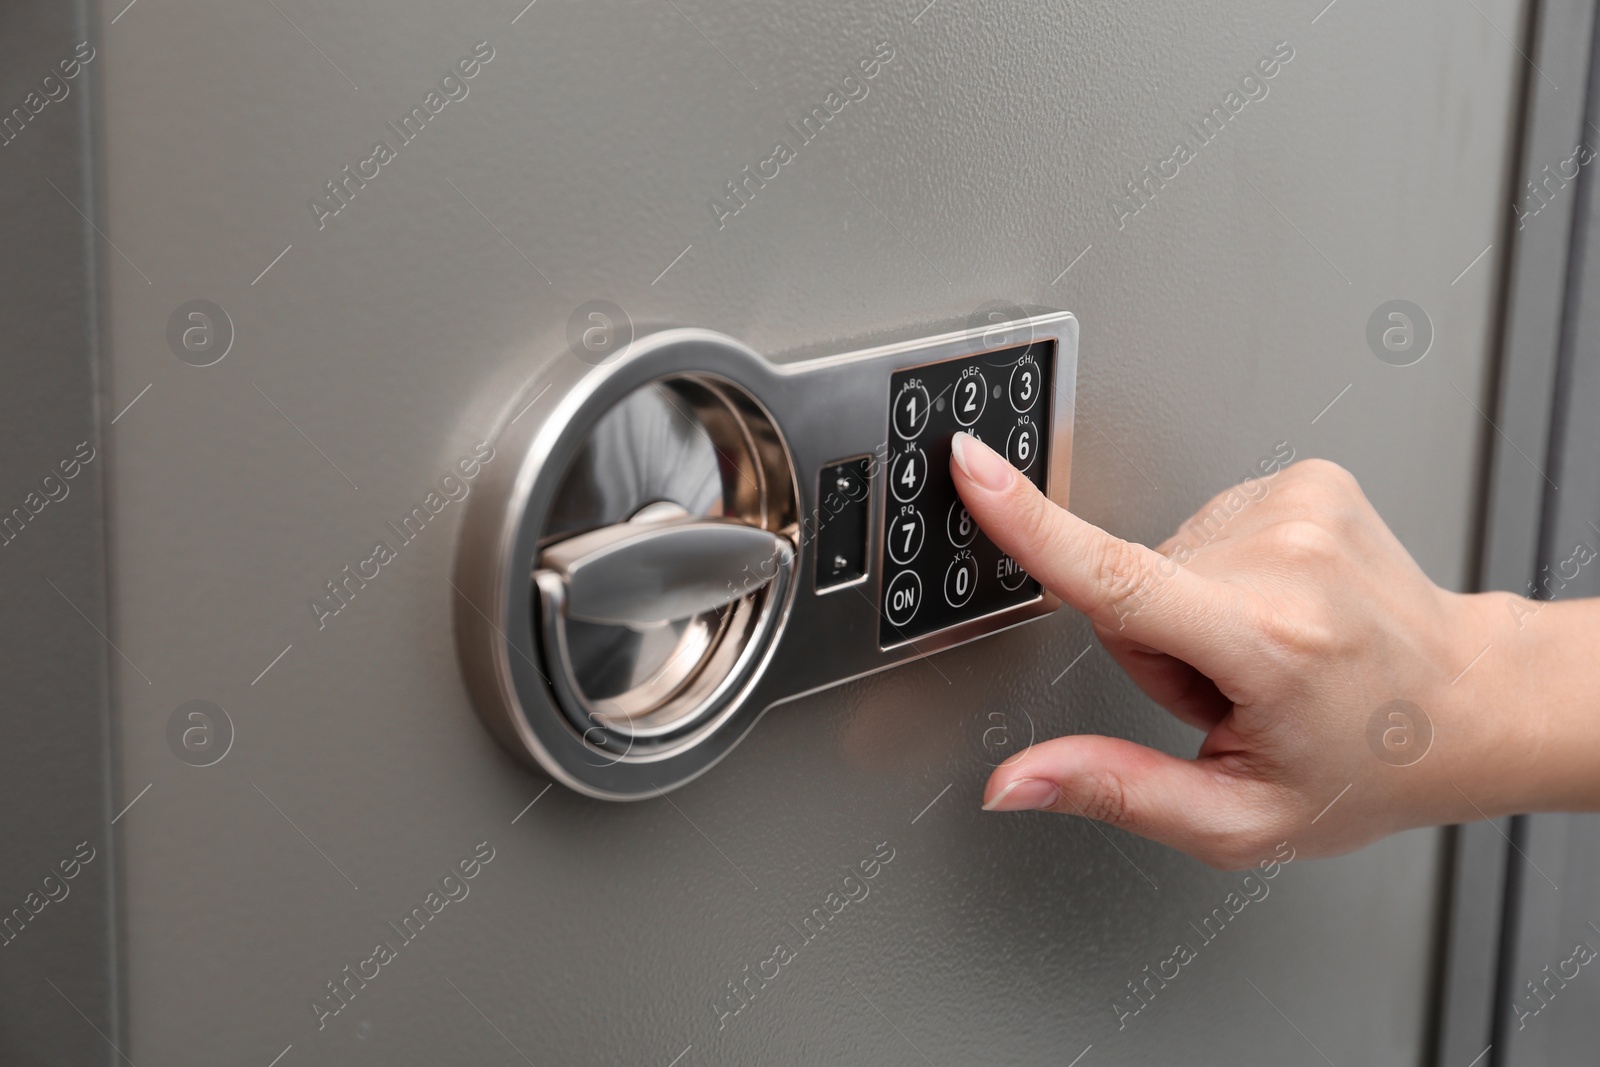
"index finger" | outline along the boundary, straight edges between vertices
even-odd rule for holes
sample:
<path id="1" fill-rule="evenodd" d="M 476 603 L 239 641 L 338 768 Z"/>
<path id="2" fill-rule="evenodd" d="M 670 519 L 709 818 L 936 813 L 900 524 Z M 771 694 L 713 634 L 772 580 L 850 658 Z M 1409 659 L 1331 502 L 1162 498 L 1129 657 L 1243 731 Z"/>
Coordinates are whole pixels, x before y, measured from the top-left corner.
<path id="1" fill-rule="evenodd" d="M 966 508 L 993 542 L 1050 590 L 1098 626 L 1177 657 L 1209 674 L 1234 675 L 1243 668 L 1245 657 L 1259 654 L 1253 611 L 1236 588 L 1198 576 L 1147 547 L 1117 538 L 1054 504 L 998 454 L 969 434 L 957 433 L 952 444 L 952 477 Z"/>

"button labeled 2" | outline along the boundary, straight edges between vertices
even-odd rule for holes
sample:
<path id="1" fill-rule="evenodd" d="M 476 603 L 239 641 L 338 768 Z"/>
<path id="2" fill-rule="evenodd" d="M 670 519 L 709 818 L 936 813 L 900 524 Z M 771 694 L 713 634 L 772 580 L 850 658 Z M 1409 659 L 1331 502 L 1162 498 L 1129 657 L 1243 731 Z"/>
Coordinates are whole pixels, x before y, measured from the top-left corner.
<path id="1" fill-rule="evenodd" d="M 970 366 L 954 387 L 953 413 L 957 422 L 964 427 L 970 427 L 982 416 L 987 400 L 987 384 L 981 371 L 975 366 Z"/>

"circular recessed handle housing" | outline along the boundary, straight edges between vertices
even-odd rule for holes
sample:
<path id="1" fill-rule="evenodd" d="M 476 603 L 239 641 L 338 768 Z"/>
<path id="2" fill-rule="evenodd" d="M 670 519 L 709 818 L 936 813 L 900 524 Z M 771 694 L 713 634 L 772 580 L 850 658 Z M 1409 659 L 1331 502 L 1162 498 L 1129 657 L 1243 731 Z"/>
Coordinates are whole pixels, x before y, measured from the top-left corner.
<path id="1" fill-rule="evenodd" d="M 484 720 L 506 746 L 575 790 L 611 800 L 649 797 L 697 776 L 728 751 L 761 712 L 747 700 L 789 612 L 795 589 L 798 495 L 790 453 L 770 415 L 739 381 L 760 358 L 731 339 L 700 330 L 673 330 L 639 340 L 616 361 L 596 368 L 560 360 L 547 381 L 530 386 L 553 394 L 506 423 L 496 446 L 511 462 L 484 469 L 489 477 L 470 501 L 457 564 L 456 632 L 465 675 Z"/>

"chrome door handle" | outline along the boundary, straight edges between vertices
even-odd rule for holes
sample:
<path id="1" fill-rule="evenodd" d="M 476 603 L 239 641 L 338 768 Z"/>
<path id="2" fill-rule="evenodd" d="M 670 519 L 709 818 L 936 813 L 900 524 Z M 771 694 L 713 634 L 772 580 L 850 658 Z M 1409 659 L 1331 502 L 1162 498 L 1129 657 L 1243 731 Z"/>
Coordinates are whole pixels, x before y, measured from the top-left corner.
<path id="1" fill-rule="evenodd" d="M 709 612 L 755 593 L 793 565 L 795 550 L 788 538 L 738 520 L 696 517 L 618 523 L 550 545 L 539 557 L 538 570 L 560 577 L 565 587 L 565 611 L 568 617 L 590 622 L 648 627 Z"/>

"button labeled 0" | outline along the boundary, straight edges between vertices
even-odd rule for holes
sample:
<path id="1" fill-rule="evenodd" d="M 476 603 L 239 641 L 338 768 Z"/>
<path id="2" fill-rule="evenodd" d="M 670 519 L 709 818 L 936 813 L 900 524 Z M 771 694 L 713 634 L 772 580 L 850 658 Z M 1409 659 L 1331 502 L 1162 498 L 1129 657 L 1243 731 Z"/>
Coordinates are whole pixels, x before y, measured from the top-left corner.
<path id="1" fill-rule="evenodd" d="M 960 608 L 970 600 L 977 585 L 978 571 L 977 562 L 970 552 L 963 552 L 952 561 L 946 572 L 944 580 L 944 597 L 951 607 Z"/>

